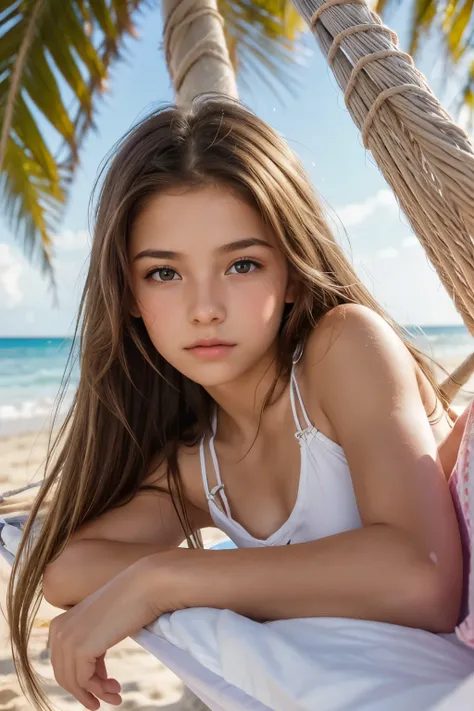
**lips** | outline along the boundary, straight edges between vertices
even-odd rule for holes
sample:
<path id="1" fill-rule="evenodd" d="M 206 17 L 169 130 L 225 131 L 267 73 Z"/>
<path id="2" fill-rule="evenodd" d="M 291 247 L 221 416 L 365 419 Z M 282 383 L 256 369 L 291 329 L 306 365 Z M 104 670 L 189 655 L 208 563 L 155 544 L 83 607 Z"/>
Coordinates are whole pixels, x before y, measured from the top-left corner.
<path id="1" fill-rule="evenodd" d="M 229 347 L 235 345 L 229 342 L 224 341 L 216 339 L 204 339 L 197 341 L 185 349 L 190 350 L 196 348 L 210 348 L 214 347 L 225 346 Z"/>

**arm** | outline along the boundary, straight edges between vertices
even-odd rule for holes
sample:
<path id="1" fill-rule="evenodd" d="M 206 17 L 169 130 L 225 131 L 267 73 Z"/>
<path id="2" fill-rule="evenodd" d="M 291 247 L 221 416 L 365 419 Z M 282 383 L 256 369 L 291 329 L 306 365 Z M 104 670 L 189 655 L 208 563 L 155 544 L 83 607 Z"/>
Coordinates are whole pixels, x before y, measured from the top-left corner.
<path id="1" fill-rule="evenodd" d="M 43 585 L 44 597 L 50 604 L 61 609 L 67 609 L 77 604 L 96 591 L 134 563 L 151 555 L 175 550 L 176 547 L 163 546 L 151 543 L 137 543 L 124 541 L 91 539 L 85 539 L 73 541 L 56 561 L 48 566 Z"/>
<path id="2" fill-rule="evenodd" d="M 184 541 L 184 533 L 169 496 L 155 491 L 141 491 L 127 504 L 107 512 L 95 520 L 87 523 L 75 532 L 63 552 L 47 567 L 43 582 L 44 597 L 50 604 L 63 609 L 76 604 L 98 589 L 133 563 L 153 553 L 174 550 Z M 156 472 L 146 480 L 144 484 L 154 484 L 160 477 Z"/>
<path id="3" fill-rule="evenodd" d="M 437 632 L 451 631 L 457 620 L 461 591 L 461 554 L 457 524 L 447 485 L 437 458 L 437 449 L 419 393 L 414 362 L 406 348 L 393 331 L 380 317 L 364 308 L 351 306 L 329 313 L 307 343 L 309 403 L 316 393 L 348 459 L 363 528 L 312 542 L 282 547 L 198 552 L 191 558 L 188 551 L 179 551 L 175 559 L 175 585 L 180 607 L 206 606 L 229 609 L 259 620 L 312 616 L 331 616 L 369 619 L 422 628 Z M 326 333 L 337 332 L 329 348 L 324 342 Z M 153 569 L 153 555 L 148 562 Z"/>

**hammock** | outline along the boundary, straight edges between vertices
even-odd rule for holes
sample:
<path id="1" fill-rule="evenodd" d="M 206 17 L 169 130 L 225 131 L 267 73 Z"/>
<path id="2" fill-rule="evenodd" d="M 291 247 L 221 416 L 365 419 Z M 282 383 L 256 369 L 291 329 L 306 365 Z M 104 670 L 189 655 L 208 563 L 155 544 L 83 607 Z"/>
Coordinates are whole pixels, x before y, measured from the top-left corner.
<path id="1" fill-rule="evenodd" d="M 452 698 L 456 704 L 438 707 L 460 711 L 471 711 L 474 694 L 474 652 L 451 638 L 387 624 L 345 619 L 317 619 L 289 620 L 260 624 L 229 611 L 204 608 L 185 610 L 165 615 L 134 636 L 134 640 L 183 680 L 187 687 L 213 711 L 346 711 L 421 711 L 438 708 L 437 703 Z M 2 554 L 10 563 L 14 556 L 2 546 Z"/>
<path id="2" fill-rule="evenodd" d="M 461 622 L 454 635 L 439 635 L 400 626 L 362 620 L 327 618 L 308 618 L 258 623 L 228 610 L 203 608 L 187 609 L 164 615 L 135 635 L 134 639 L 181 678 L 188 688 L 213 711 L 400 711 L 445 710 L 472 711 L 474 695 L 474 577 L 470 564 L 474 533 L 470 513 L 474 508 L 474 400 L 471 405 L 455 468 L 450 479 L 450 489 L 459 519 L 466 565 L 466 588 Z M 25 516 L 7 516 L 0 520 L 0 551 L 7 563 L 12 564 L 21 539 Z"/>

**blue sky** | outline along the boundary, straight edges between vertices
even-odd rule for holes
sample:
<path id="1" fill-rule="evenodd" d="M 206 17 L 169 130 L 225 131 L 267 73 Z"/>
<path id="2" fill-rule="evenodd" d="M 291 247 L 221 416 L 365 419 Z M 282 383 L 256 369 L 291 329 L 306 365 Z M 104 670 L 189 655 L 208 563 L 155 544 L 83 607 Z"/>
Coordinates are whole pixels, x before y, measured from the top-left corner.
<path id="1" fill-rule="evenodd" d="M 313 51 L 296 73 L 298 84 L 294 97 L 280 89 L 278 98 L 272 88 L 257 80 L 250 89 L 241 87 L 241 100 L 282 134 L 301 158 L 330 215 L 335 231 L 362 279 L 379 300 L 399 322 L 425 325 L 462 323 L 395 201 L 370 154 L 364 150 L 360 137 L 344 105 L 343 97 L 315 42 L 309 36 L 306 43 Z M 98 132 L 89 136 L 84 147 L 82 162 L 73 185 L 69 204 L 55 239 L 59 308 L 54 308 L 45 282 L 36 266 L 31 266 L 24 258 L 19 244 L 0 219 L 0 336 L 71 336 L 81 291 L 87 269 L 90 238 L 88 234 L 88 205 L 90 193 L 101 163 L 115 142 L 142 116 L 156 104 L 174 100 L 160 45 L 162 26 L 159 10 L 146 14 L 138 23 L 140 40 L 127 42 L 126 60 L 114 68 L 107 93 L 97 115 Z M 399 11 L 388 23 L 403 37 L 403 18 Z M 424 63 L 437 69 L 432 53 L 426 53 Z M 426 66 L 419 65 L 431 81 L 436 79 Z"/>

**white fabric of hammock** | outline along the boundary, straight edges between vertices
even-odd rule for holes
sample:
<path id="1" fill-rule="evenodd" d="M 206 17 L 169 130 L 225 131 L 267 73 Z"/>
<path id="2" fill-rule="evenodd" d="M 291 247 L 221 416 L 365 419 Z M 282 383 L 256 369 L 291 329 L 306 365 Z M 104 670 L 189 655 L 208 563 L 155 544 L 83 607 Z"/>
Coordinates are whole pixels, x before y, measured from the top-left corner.
<path id="1" fill-rule="evenodd" d="M 268 709 L 279 711 L 417 711 L 433 710 L 458 691 L 470 675 L 474 691 L 474 651 L 465 647 L 454 635 L 444 636 L 383 623 L 333 618 L 315 618 L 258 623 L 230 611 L 203 608 L 184 610 L 164 616 L 135 636 L 135 640 L 156 656 L 182 679 L 184 683 L 214 711 L 238 711 Z M 468 705 L 455 704 L 452 711 L 466 711 L 473 708 L 473 694 Z"/>
<path id="2" fill-rule="evenodd" d="M 133 636 L 135 641 L 161 661 L 183 681 L 185 685 L 213 711 L 370 711 L 472 711 L 474 704 L 474 650 L 466 647 L 453 635 L 435 635 L 424 631 L 371 621 L 331 618 L 309 618 L 258 623 L 228 610 L 197 608 L 166 614 Z M 12 564 L 21 536 L 21 516 L 0 520 L 0 552 L 8 564 Z"/>

